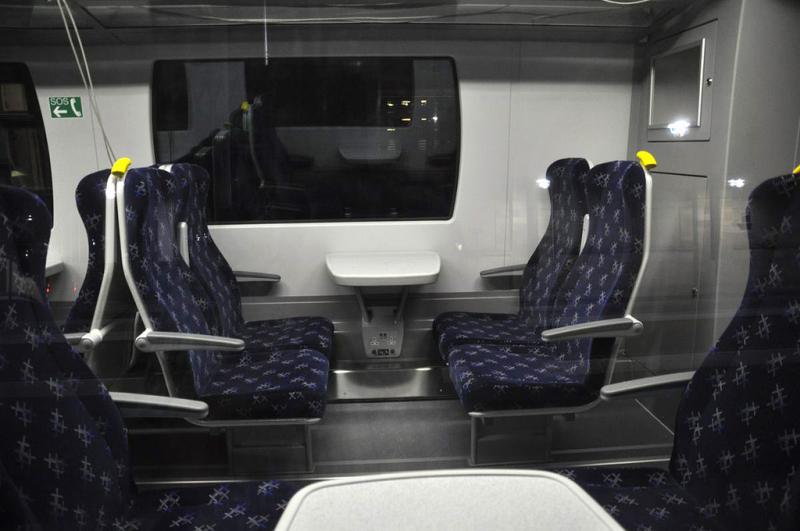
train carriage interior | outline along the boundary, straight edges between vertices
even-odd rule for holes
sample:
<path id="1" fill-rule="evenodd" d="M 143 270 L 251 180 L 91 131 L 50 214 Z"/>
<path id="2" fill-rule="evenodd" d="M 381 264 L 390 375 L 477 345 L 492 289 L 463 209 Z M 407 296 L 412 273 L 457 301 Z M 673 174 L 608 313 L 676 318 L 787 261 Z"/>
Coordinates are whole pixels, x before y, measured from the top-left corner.
<path id="1" fill-rule="evenodd" d="M 800 3 L 796 0 L 419 0 L 0 0 L 0 477 L 0 529 L 628 529 L 800 529 L 800 65 Z"/>

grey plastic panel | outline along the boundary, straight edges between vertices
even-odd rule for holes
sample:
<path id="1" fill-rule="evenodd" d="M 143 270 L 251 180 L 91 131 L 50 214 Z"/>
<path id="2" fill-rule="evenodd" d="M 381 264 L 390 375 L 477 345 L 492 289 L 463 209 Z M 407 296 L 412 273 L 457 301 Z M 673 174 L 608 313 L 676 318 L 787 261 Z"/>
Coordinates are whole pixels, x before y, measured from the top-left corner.
<path id="1" fill-rule="evenodd" d="M 281 276 L 277 274 L 269 273 L 256 272 L 244 271 L 233 271 L 234 275 L 236 276 L 238 281 L 249 280 L 254 280 L 268 282 L 277 283 L 281 281 Z"/>
<path id="2" fill-rule="evenodd" d="M 653 226 L 649 264 L 642 281 L 642 287 L 636 305 L 636 315 L 647 325 L 641 336 L 625 341 L 626 354 L 650 372 L 636 376 L 677 372 L 694 368 L 704 358 L 709 346 L 705 340 L 697 341 L 696 334 L 702 318 L 697 304 L 712 291 L 714 287 L 703 284 L 703 276 L 707 269 L 714 268 L 709 247 L 711 232 L 708 179 L 701 176 L 653 171 Z"/>
<path id="3" fill-rule="evenodd" d="M 672 388 L 683 388 L 691 380 L 694 375 L 694 371 L 686 371 L 682 372 L 662 375 L 632 380 L 606 385 L 601 388 L 601 398 L 605 400 L 628 397 L 632 395 L 639 395 Z"/>
<path id="4" fill-rule="evenodd" d="M 524 271 L 526 264 L 515 264 L 517 265 L 512 265 L 493 268 L 481 271 L 479 275 L 483 278 L 492 278 L 514 276 L 520 276 Z"/>
<path id="5" fill-rule="evenodd" d="M 179 418 L 202 419 L 208 415 L 208 406 L 205 402 L 155 395 L 121 392 L 111 392 L 110 395 L 115 404 L 119 407 L 124 417 L 164 418 Z"/>
<path id="6" fill-rule="evenodd" d="M 574 482 L 560 475 L 542 471 L 486 470 L 460 470 L 385 474 L 322 482 L 305 487 L 292 498 L 277 525 L 276 531 L 299 531 L 324 529 L 330 531 L 437 529 L 482 530 L 487 529 L 520 530 L 542 529 L 557 530 L 618 530 L 622 529 L 602 507 Z"/>

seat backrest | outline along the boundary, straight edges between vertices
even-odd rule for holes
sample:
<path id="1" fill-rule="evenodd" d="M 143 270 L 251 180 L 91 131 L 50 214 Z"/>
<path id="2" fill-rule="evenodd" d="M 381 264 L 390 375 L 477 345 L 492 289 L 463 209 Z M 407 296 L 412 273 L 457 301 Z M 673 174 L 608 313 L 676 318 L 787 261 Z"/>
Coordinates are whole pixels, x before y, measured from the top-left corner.
<path id="1" fill-rule="evenodd" d="M 103 386 L 66 342 L 56 326 L 44 294 L 44 269 L 51 224 L 48 208 L 38 197 L 21 189 L 1 186 L 0 193 L 0 387 L 2 394 L 0 400 L 0 528 L 68 529 L 109 527 L 128 508 L 133 487 L 129 466 L 126 431 L 119 412 Z"/>
<path id="2" fill-rule="evenodd" d="M 88 242 L 88 255 L 87 268 L 80 290 L 63 327 L 64 333 L 81 332 L 87 332 L 91 325 L 102 281 L 105 263 L 105 224 L 106 188 L 110 170 L 106 169 L 92 173 L 81 180 L 76 189 L 75 196 L 77 207 L 85 228 Z"/>
<path id="3" fill-rule="evenodd" d="M 800 529 L 800 175 L 786 175 L 762 182 L 751 194 L 746 216 L 750 250 L 749 274 L 742 302 L 734 317 L 685 390 L 676 418 L 675 438 L 670 470 L 703 507 L 706 516 L 714 516 L 729 529 Z"/>
<path id="4" fill-rule="evenodd" d="M 554 162 L 547 168 L 548 190 L 551 208 L 549 221 L 546 231 L 528 262 L 524 271 L 519 296 L 519 316 L 531 325 L 546 328 L 550 327 L 553 301 L 558 288 L 573 264 L 579 253 L 584 216 L 586 212 L 584 183 L 585 175 L 589 169 L 587 161 L 581 158 L 566 158 Z"/>
<path id="5" fill-rule="evenodd" d="M 555 296 L 553 326 L 558 327 L 625 316 L 630 309 L 635 286 L 642 272 L 641 267 L 645 250 L 648 177 L 638 161 L 612 161 L 595 166 L 584 176 L 589 224 L 587 241 Z M 615 341 L 611 338 L 585 338 L 552 343 L 552 351 L 557 358 L 571 361 L 588 369 L 590 385 L 599 390 L 606 378 L 610 359 L 614 355 Z"/>
<path id="6" fill-rule="evenodd" d="M 129 284 L 145 327 L 155 330 L 200 334 L 218 334 L 219 328 L 211 298 L 181 256 L 177 236 L 179 213 L 184 211 L 188 190 L 188 181 L 156 168 L 136 168 L 128 171 L 123 182 L 124 224 L 120 231 L 120 243 L 124 247 L 123 260 L 128 270 Z M 173 352 L 159 357 L 171 394 L 185 397 L 201 395 L 205 383 L 218 366 L 219 353 L 214 351 L 190 351 L 186 353 Z"/>
<path id="7" fill-rule="evenodd" d="M 187 181 L 186 219 L 188 227 L 190 266 L 200 282 L 202 282 L 216 309 L 221 335 L 235 336 L 244 324 L 241 307 L 241 297 L 233 271 L 222 253 L 213 240 L 209 231 L 207 222 L 206 203 L 209 186 L 209 175 L 202 167 L 190 164 L 174 164 L 167 167 L 176 180 Z"/>

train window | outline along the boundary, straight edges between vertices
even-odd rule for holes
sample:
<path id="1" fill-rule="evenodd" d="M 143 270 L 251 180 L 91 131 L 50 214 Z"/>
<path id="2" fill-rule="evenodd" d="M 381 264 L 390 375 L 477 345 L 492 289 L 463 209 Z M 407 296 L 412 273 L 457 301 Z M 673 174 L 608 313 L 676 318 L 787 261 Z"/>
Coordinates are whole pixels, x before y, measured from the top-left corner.
<path id="1" fill-rule="evenodd" d="M 9 184 L 24 187 L 38 194 L 46 202 L 52 213 L 52 184 L 45 131 L 31 76 L 26 66 L 20 63 L 0 63 L 0 184 Z"/>
<path id="2" fill-rule="evenodd" d="M 192 162 L 202 165 L 210 173 L 209 218 L 216 223 L 267 221 L 324 221 L 449 219 L 452 215 L 458 172 L 460 137 L 460 115 L 454 63 L 451 58 L 369 57 L 336 57 L 328 58 L 274 58 L 266 66 L 263 59 L 179 61 L 159 61 L 155 63 L 153 85 L 153 116 L 156 157 L 159 163 Z"/>

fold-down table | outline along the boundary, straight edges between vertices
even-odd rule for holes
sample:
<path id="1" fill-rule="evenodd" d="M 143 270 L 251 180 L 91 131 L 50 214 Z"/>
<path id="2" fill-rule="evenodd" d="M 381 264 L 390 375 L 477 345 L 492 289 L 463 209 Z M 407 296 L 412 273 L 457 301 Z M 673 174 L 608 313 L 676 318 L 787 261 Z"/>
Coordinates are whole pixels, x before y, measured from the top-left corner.
<path id="1" fill-rule="evenodd" d="M 362 338 L 366 355 L 374 358 L 397 357 L 401 355 L 404 329 L 403 314 L 409 286 L 434 283 L 438 277 L 441 265 L 440 257 L 437 253 L 428 251 L 406 252 L 363 252 L 331 253 L 326 256 L 326 267 L 337 284 L 354 288 L 362 316 Z M 368 306 L 362 289 L 375 287 L 402 287 L 398 306 Z"/>

